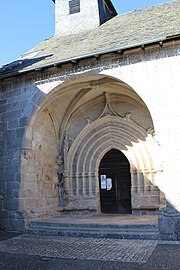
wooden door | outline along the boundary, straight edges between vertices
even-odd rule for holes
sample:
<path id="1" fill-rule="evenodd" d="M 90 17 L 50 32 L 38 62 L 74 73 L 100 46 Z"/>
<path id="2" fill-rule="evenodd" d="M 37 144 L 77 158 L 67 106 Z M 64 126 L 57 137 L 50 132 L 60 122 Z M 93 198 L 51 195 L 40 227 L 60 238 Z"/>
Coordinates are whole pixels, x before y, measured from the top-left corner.
<path id="1" fill-rule="evenodd" d="M 123 153 L 117 150 L 110 150 L 103 158 L 100 164 L 99 173 L 100 196 L 101 208 L 101 213 L 109 213 L 130 214 L 131 212 L 131 186 L 130 167 L 129 163 L 127 159 Z M 111 183 L 109 187 L 110 181 Z"/>

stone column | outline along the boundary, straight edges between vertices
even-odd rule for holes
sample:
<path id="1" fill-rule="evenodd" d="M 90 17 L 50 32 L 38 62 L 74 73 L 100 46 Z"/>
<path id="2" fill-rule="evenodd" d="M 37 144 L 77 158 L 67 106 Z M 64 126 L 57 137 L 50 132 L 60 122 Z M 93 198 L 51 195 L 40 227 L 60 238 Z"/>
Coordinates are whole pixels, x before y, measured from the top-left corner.
<path id="1" fill-rule="evenodd" d="M 135 169 L 132 169 L 131 172 L 131 194 L 133 194 L 137 192 L 137 184 L 138 186 L 137 181 L 137 173 Z"/>

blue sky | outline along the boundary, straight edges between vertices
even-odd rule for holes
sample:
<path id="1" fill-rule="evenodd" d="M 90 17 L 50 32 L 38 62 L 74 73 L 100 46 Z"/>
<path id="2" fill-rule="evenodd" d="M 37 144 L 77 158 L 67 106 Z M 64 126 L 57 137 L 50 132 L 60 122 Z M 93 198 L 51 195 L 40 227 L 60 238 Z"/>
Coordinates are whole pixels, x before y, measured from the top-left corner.
<path id="1" fill-rule="evenodd" d="M 10 62 L 18 58 L 22 54 L 26 52 L 32 48 L 41 41 L 53 35 L 54 33 L 54 3 L 50 0 L 8 0 L 1 0 L 0 3 L 0 65 Z M 145 7 L 163 3 L 171 1 L 169 0 L 123 0 L 125 1 L 117 0 L 111 0 L 119 13 L 122 13 Z M 92 0 L 85 0 L 90 1 Z"/>

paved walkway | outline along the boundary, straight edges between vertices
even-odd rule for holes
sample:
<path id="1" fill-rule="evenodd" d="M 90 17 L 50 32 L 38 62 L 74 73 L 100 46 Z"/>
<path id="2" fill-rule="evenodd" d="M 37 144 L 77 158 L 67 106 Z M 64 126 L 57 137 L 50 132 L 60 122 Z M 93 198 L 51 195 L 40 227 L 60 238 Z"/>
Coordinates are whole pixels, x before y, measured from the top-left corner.
<path id="1" fill-rule="evenodd" d="M 164 269 L 170 269 L 174 270 L 179 268 L 178 264 L 180 264 L 179 254 L 180 250 L 180 242 L 160 241 L 138 240 L 99 239 L 91 238 L 80 238 L 53 236 L 45 236 L 23 235 L 14 236 L 13 234 L 8 234 L 5 238 L 5 232 L 2 239 L 2 232 L 0 232 L 0 269 L 7 270 L 43 269 L 72 270 L 101 269 L 105 270 L 114 269 L 144 269 Z M 163 266 L 161 262 L 166 262 Z M 168 262 L 163 261 L 164 259 Z"/>
<path id="2" fill-rule="evenodd" d="M 129 262 L 146 263 L 148 259 L 158 244 L 180 244 L 180 242 L 151 241 L 147 240 L 130 240 L 106 239 L 84 238 L 79 238 L 54 236 L 39 236 L 25 235 L 21 235 L 12 238 L 5 241 L 0 241 L 0 252 L 7 252 L 17 254 L 36 255 L 47 258 L 65 258 L 72 259 L 91 260 L 114 261 Z"/>
<path id="3" fill-rule="evenodd" d="M 83 238 L 59 237 L 39 237 L 24 235 L 0 242 L 0 252 L 8 252 L 18 254 L 38 255 L 42 257 L 49 258 L 66 258 L 70 259 L 93 260 L 113 261 L 132 262 L 145 263 L 148 259 L 157 245 L 157 241 L 117 240 L 105 239 Z"/>

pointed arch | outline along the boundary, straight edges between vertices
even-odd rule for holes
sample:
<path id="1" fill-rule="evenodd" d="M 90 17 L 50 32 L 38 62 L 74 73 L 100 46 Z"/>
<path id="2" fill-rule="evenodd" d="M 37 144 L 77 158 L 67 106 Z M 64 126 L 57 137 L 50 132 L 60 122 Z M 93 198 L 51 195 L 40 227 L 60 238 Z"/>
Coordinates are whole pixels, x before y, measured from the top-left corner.
<path id="1" fill-rule="evenodd" d="M 67 156 L 65 172 L 66 182 L 66 189 L 72 201 L 76 198 L 78 204 L 79 197 L 88 195 L 90 197 L 99 195 L 98 173 L 100 162 L 105 154 L 112 149 L 116 149 L 122 152 L 129 161 L 132 178 L 132 194 L 140 192 L 146 192 L 153 189 L 153 180 L 155 172 L 159 170 L 159 163 L 154 162 L 153 155 L 152 157 L 151 153 L 158 155 L 158 151 L 157 146 L 152 137 L 147 131 L 133 121 L 129 121 L 125 118 L 108 115 L 94 121 L 91 125 L 82 130 L 73 143 Z M 152 182 L 149 181 L 150 178 Z"/>

